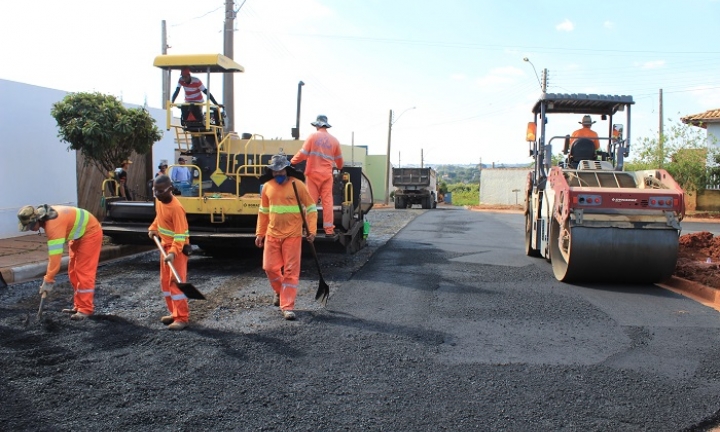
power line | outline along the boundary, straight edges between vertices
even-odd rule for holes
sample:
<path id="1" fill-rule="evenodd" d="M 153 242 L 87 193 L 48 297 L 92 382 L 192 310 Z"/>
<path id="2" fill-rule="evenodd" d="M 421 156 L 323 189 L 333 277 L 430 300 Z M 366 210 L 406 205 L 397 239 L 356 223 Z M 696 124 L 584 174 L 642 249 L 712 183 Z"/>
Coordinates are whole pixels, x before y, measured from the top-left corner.
<path id="1" fill-rule="evenodd" d="M 220 9 L 224 8 L 224 6 L 221 6 L 217 8 L 204 14 L 188 20 L 178 24 L 171 25 L 170 27 L 178 27 L 186 24 L 195 20 L 197 20 L 202 18 L 219 10 Z"/>

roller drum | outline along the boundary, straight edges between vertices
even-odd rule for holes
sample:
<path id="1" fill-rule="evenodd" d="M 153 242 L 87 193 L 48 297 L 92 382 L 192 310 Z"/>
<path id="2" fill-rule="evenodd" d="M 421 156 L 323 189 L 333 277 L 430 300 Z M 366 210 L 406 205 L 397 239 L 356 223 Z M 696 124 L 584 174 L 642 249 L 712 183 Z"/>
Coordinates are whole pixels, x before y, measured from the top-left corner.
<path id="1" fill-rule="evenodd" d="M 561 237 L 560 225 L 554 219 L 550 232 L 550 254 L 554 275 L 558 280 L 568 282 L 654 283 L 667 279 L 673 274 L 677 263 L 679 244 L 678 231 L 674 229 L 628 229 L 608 227 L 596 228 L 577 226 L 573 227 Z M 568 253 L 562 253 L 565 247 Z"/>

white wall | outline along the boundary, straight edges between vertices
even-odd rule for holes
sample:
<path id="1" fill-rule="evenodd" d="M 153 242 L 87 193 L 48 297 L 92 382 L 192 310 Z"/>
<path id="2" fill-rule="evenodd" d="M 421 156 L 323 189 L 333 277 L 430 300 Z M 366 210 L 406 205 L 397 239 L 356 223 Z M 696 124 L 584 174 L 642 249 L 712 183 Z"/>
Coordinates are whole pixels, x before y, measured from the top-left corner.
<path id="1" fill-rule="evenodd" d="M 515 169 L 511 168 L 506 168 L 502 169 L 483 169 L 480 173 L 480 195 L 479 200 L 481 204 L 493 204 L 508 205 L 523 204 L 524 200 L 524 192 L 527 176 L 530 169 L 526 168 Z M 517 189 L 517 193 L 512 191 Z"/>
<path id="2" fill-rule="evenodd" d="M 0 79 L 0 147 L 2 154 L 0 161 L 0 239 L 22 235 L 17 228 L 17 212 L 23 205 L 58 204 L 77 205 L 76 151 L 67 151 L 68 144 L 59 141 L 56 121 L 50 114 L 53 104 L 63 99 L 68 92 Z M 174 136 L 165 130 L 166 119 L 164 110 L 149 108 L 149 112 L 156 120 L 158 127 L 164 132 L 163 139 L 153 146 L 153 162 L 155 168 L 161 159 L 173 160 Z M 129 108 L 137 106 L 126 104 Z"/>

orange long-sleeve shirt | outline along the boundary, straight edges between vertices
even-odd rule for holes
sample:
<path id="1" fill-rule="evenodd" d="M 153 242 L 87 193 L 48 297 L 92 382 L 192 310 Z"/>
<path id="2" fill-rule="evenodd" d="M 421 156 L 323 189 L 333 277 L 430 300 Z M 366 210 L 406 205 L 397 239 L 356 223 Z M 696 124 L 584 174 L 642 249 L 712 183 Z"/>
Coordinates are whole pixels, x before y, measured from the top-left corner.
<path id="1" fill-rule="evenodd" d="M 302 236 L 302 219 L 292 183 L 296 184 L 301 203 L 305 208 L 306 217 L 309 233 L 315 235 L 317 230 L 317 208 L 309 194 L 305 185 L 302 181 L 289 177 L 283 184 L 279 184 L 274 180 L 270 180 L 263 185 L 261 196 L 261 202 L 258 214 L 256 229 L 256 236 L 270 236 L 278 238 L 298 237 Z"/>
<path id="2" fill-rule="evenodd" d="M 169 246 L 167 253 L 174 253 L 176 257 L 182 253 L 182 249 L 185 244 L 189 244 L 189 230 L 185 210 L 177 199 L 173 197 L 172 202 L 165 204 L 156 199 L 155 204 L 156 216 L 149 229 L 157 231 L 161 240 L 162 245 L 167 248 Z"/>
<path id="3" fill-rule="evenodd" d="M 64 245 L 67 242 L 79 239 L 85 235 L 90 235 L 102 230 L 99 222 L 91 213 L 86 210 L 80 208 L 69 206 L 58 205 L 51 207 L 58 213 L 58 217 L 44 222 L 43 227 L 46 233 L 48 240 L 47 242 L 48 246 L 49 262 L 44 280 L 52 284 L 55 277 L 60 269 Z"/>
<path id="4" fill-rule="evenodd" d="M 302 147 L 292 159 L 290 163 L 294 165 L 303 161 L 307 160 L 307 165 L 305 169 L 305 174 L 311 176 L 317 176 L 322 175 L 331 176 L 334 164 L 338 169 L 342 169 L 344 163 L 339 142 L 336 138 L 329 134 L 325 128 L 320 128 L 318 131 L 312 134 L 307 138 Z"/>
<path id="5" fill-rule="evenodd" d="M 571 140 L 571 146 L 574 144 L 577 138 L 587 138 L 592 140 L 597 151 L 600 147 L 600 144 L 598 139 L 598 134 L 594 131 L 588 127 L 582 127 L 572 133 L 571 138 L 575 138 Z"/>

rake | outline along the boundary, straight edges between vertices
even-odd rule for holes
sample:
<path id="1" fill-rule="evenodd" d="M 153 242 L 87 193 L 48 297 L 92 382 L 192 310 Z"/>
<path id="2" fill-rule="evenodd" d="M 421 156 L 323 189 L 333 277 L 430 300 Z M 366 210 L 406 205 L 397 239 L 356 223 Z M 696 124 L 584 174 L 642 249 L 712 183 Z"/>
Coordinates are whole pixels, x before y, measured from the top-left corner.
<path id="1" fill-rule="evenodd" d="M 313 242 L 308 242 L 318 270 L 319 278 L 319 286 L 316 294 L 315 299 L 325 306 L 326 306 L 330 291 L 329 286 L 325 281 L 322 272 L 320 264 L 315 247 Z M 292 184 L 302 220 L 304 229 L 308 233 L 310 233 L 307 223 L 304 211 L 303 210 L 295 183 L 293 180 Z"/>

